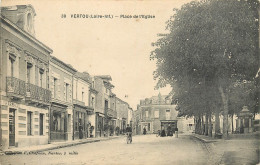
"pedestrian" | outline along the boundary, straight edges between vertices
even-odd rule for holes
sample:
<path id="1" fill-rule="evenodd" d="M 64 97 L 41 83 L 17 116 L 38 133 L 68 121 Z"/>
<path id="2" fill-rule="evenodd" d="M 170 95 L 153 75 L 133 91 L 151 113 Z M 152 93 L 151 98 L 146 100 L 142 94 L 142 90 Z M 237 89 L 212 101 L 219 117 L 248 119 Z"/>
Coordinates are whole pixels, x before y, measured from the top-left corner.
<path id="1" fill-rule="evenodd" d="M 144 136 L 146 133 L 146 128 L 144 126 L 143 131 Z"/>
<path id="2" fill-rule="evenodd" d="M 178 128 L 176 126 L 175 131 L 175 138 L 178 138 Z"/>

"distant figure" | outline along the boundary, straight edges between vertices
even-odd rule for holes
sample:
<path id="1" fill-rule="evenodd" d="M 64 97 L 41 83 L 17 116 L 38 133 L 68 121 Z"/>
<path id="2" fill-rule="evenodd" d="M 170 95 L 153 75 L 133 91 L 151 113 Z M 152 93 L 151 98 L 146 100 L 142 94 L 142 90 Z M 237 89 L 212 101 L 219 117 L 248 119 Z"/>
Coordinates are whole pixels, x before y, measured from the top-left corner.
<path id="1" fill-rule="evenodd" d="M 165 137 L 166 135 L 166 133 L 164 129 L 163 129 L 161 133 L 161 137 Z"/>
<path id="2" fill-rule="evenodd" d="M 144 136 L 146 133 L 146 128 L 144 127 L 143 132 Z"/>
<path id="3" fill-rule="evenodd" d="M 175 138 L 178 138 L 178 128 L 176 126 L 175 131 Z"/>

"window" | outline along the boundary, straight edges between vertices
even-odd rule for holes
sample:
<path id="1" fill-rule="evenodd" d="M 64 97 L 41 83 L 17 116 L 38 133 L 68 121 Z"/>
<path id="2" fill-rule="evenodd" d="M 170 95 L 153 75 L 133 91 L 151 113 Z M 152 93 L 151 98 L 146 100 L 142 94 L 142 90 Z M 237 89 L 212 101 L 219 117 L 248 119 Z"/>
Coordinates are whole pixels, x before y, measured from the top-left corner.
<path id="1" fill-rule="evenodd" d="M 27 115 L 27 135 L 32 135 L 32 112 L 29 112 L 28 110 Z"/>
<path id="2" fill-rule="evenodd" d="M 155 110 L 154 113 L 154 118 L 159 118 L 159 110 Z"/>
<path id="3" fill-rule="evenodd" d="M 39 77 L 39 83 L 40 87 L 43 87 L 43 75 L 44 71 L 41 69 L 40 68 Z"/>
<path id="4" fill-rule="evenodd" d="M 146 110 L 145 113 L 145 117 L 148 118 L 149 114 L 148 115 L 148 110 Z"/>
<path id="5" fill-rule="evenodd" d="M 39 121 L 40 129 L 39 127 L 40 131 L 39 129 L 40 135 L 43 135 L 43 124 L 44 114 L 40 114 L 40 118 Z"/>
<path id="6" fill-rule="evenodd" d="M 9 57 L 10 61 L 11 67 L 10 65 L 11 69 L 11 77 L 14 77 L 14 61 L 15 63 L 14 59 L 10 58 Z"/>
<path id="7" fill-rule="evenodd" d="M 82 100 L 84 103 L 84 92 L 82 90 Z"/>
<path id="8" fill-rule="evenodd" d="M 32 17 L 31 13 L 28 13 L 27 18 L 27 22 L 28 30 L 31 31 L 32 25 Z"/>
<path id="9" fill-rule="evenodd" d="M 54 98 L 58 97 L 57 96 L 57 78 L 54 78 L 53 88 L 54 92 Z"/>
<path id="10" fill-rule="evenodd" d="M 91 106 L 94 107 L 95 105 L 95 98 L 93 96 L 91 99 Z"/>
<path id="11" fill-rule="evenodd" d="M 69 94 L 68 96 L 69 88 L 69 84 L 67 82 L 65 85 L 65 90 L 64 88 L 65 92 L 65 98 L 67 102 L 69 99 Z"/>
<path id="12" fill-rule="evenodd" d="M 92 83 L 92 88 L 95 88 L 95 85 L 93 80 Z"/>
<path id="13" fill-rule="evenodd" d="M 27 82 L 27 83 L 31 83 L 31 76 L 32 64 L 31 63 L 27 63 L 27 80 L 26 78 Z"/>
<path id="14" fill-rule="evenodd" d="M 146 131 L 150 131 L 151 127 L 150 129 L 150 123 L 148 123 L 148 130 Z"/>
<path id="15" fill-rule="evenodd" d="M 170 120 L 170 110 L 166 110 L 166 120 Z"/>

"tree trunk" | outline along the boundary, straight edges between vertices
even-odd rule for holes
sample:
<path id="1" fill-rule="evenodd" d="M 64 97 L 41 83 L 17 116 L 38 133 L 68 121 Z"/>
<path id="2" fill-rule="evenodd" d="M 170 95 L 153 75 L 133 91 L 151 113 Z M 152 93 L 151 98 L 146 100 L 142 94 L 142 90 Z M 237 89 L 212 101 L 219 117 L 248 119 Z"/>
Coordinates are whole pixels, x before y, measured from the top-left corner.
<path id="1" fill-rule="evenodd" d="M 231 120 L 232 124 L 231 122 L 232 126 L 232 134 L 234 131 L 233 122 L 233 118 L 234 114 L 232 114 L 231 118 L 232 122 Z"/>
<path id="2" fill-rule="evenodd" d="M 206 114 L 206 117 L 205 121 L 206 119 L 205 124 L 205 136 L 208 136 L 208 127 L 209 129 L 208 124 L 209 124 L 208 121 L 208 111 Z"/>
<path id="3" fill-rule="evenodd" d="M 204 115 L 202 115 L 201 120 L 202 120 L 201 124 L 202 130 L 201 134 L 204 135 L 205 131 L 204 122 Z"/>
<path id="4" fill-rule="evenodd" d="M 219 89 L 221 96 L 223 104 L 223 138 L 226 139 L 228 138 L 228 95 L 226 94 L 225 93 L 222 87 L 220 85 Z"/>
<path id="5" fill-rule="evenodd" d="M 220 133 L 220 123 L 219 116 L 219 112 L 215 112 L 215 135 L 219 133 Z"/>
<path id="6" fill-rule="evenodd" d="M 210 112 L 208 119 L 209 119 L 209 136 L 212 137 L 212 124 L 211 117 L 212 117 Z"/>

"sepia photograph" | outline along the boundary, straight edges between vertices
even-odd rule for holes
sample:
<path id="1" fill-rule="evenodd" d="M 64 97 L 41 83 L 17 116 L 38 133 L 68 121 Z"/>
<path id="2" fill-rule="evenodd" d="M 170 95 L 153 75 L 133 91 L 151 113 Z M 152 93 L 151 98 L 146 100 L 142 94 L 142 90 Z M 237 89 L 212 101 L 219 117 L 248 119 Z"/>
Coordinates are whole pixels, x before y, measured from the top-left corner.
<path id="1" fill-rule="evenodd" d="M 260 39 L 259 30 L 260 0 L 254 0 L 52 0 L 0 0 L 0 165 L 260 165 L 260 109 L 259 105 L 260 89 Z"/>

